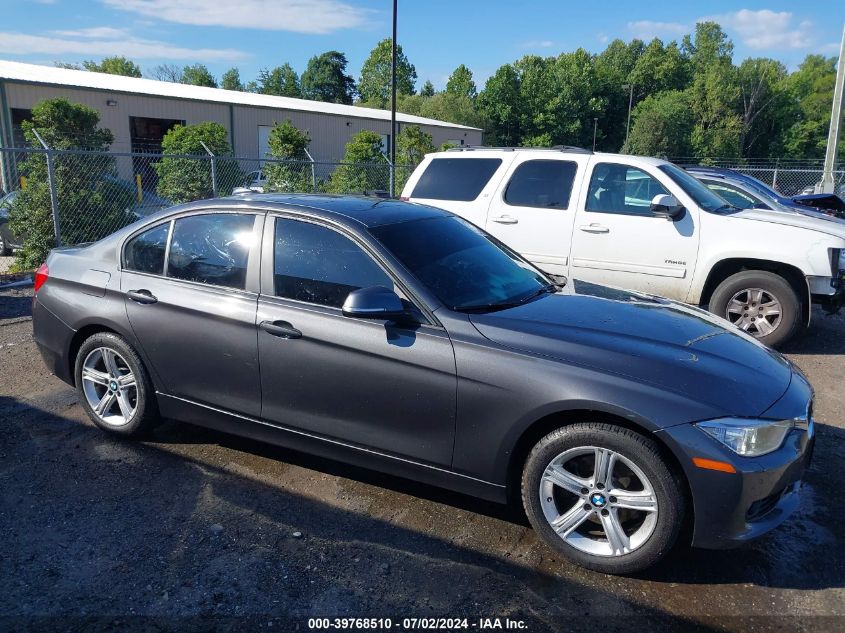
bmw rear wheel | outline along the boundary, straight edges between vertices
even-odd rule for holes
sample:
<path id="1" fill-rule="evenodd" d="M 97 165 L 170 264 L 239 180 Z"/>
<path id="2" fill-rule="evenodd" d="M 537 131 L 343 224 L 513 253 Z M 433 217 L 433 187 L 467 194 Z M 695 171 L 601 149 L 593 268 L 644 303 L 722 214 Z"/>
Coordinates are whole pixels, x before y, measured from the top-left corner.
<path id="1" fill-rule="evenodd" d="M 666 464 L 658 447 L 650 439 L 624 428 L 602 423 L 583 423 L 566 426 L 551 433 L 539 441 L 529 455 L 523 472 L 522 487 L 523 501 L 529 520 L 546 543 L 566 557 L 580 565 L 598 571 L 615 574 L 632 573 L 653 565 L 669 551 L 677 538 L 684 514 L 684 497 L 677 479 Z"/>
<path id="2" fill-rule="evenodd" d="M 153 427 L 158 420 L 158 413 L 152 384 L 139 356 L 123 338 L 113 333 L 98 333 L 84 341 L 78 352 L 75 367 L 76 385 L 84 408 L 91 419 L 99 428 L 122 435 L 136 435 Z"/>

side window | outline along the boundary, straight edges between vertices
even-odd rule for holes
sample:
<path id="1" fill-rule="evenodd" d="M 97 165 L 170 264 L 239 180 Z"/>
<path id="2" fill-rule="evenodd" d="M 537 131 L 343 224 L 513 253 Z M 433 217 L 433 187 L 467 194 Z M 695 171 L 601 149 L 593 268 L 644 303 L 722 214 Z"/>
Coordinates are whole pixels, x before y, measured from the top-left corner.
<path id="1" fill-rule="evenodd" d="M 567 209 L 574 180 L 577 169 L 577 164 L 571 161 L 553 160 L 529 160 L 520 164 L 514 172 L 505 190 L 504 199 L 509 205 L 545 208 Z"/>
<path id="2" fill-rule="evenodd" d="M 476 199 L 502 162 L 499 158 L 434 158 L 428 165 L 411 193 L 411 198 L 463 201 L 472 201 Z"/>
<path id="3" fill-rule="evenodd" d="M 170 227 L 170 221 L 146 231 L 132 238 L 126 245 L 124 251 L 124 268 L 128 270 L 161 275 L 163 274 L 166 248 Z"/>
<path id="4" fill-rule="evenodd" d="M 175 220 L 168 260 L 167 277 L 239 289 L 244 289 L 249 252 L 253 237 L 253 228 L 256 216 L 247 214 L 202 214 Z"/>
<path id="5" fill-rule="evenodd" d="M 313 223 L 277 217 L 275 226 L 274 275 L 275 294 L 280 297 L 321 305 L 340 308 L 352 290 L 379 285 L 394 288 L 393 281 L 372 258 L 353 241 L 336 231 Z"/>
<path id="6" fill-rule="evenodd" d="M 761 201 L 746 193 L 724 183 L 711 181 L 704 181 L 708 188 L 732 205 L 740 209 L 747 209 L 761 203 Z"/>
<path id="7" fill-rule="evenodd" d="M 651 200 L 658 194 L 668 194 L 665 188 L 654 178 L 642 170 L 630 166 L 611 163 L 600 163 L 594 168 L 590 183 L 586 205 L 587 211 L 633 215 L 653 216 L 650 209 Z"/>

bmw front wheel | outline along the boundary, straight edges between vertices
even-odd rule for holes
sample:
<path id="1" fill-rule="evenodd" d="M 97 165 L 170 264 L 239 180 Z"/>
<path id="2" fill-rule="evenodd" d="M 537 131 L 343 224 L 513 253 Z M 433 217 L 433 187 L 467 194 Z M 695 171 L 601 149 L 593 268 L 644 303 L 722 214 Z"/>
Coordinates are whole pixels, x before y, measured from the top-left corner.
<path id="1" fill-rule="evenodd" d="M 649 439 L 628 429 L 602 423 L 583 423 L 565 426 L 542 438 L 530 453 L 524 468 L 522 482 L 522 499 L 530 522 L 545 542 L 565 557 L 582 566 L 601 572 L 615 574 L 633 573 L 653 565 L 671 549 L 677 538 L 684 516 L 684 498 L 680 484 L 667 465 L 657 445 Z"/>

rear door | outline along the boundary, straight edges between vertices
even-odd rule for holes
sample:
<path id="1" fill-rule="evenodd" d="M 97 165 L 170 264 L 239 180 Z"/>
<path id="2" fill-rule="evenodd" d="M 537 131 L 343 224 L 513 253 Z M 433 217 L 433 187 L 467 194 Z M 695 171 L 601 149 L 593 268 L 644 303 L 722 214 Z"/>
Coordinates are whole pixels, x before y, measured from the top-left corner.
<path id="1" fill-rule="evenodd" d="M 674 221 L 653 215 L 649 205 L 656 194 L 672 194 L 679 198 L 668 176 L 649 166 L 635 166 L 621 162 L 594 158 L 591 162 L 588 186 L 583 187 L 576 214 L 571 253 L 571 275 L 576 279 L 637 290 L 680 300 L 686 299 L 695 265 L 699 239 L 698 208 L 690 206 Z"/>
<path id="2" fill-rule="evenodd" d="M 413 201 L 441 208 L 456 214 L 480 227 L 484 227 L 491 197 L 501 179 L 503 172 L 514 158 L 512 153 L 505 157 L 485 155 L 485 152 L 467 153 L 456 152 L 452 154 L 447 152 L 430 158 L 427 164 L 422 164 L 409 182 L 403 195 Z"/>
<path id="3" fill-rule="evenodd" d="M 492 197 L 485 227 L 487 231 L 511 247 L 542 269 L 552 274 L 569 275 L 569 256 L 575 213 L 572 195 L 576 180 L 580 178 L 587 161 L 587 156 L 559 156 L 550 152 L 547 157 L 540 158 L 535 154 L 518 154 L 503 176 L 503 183 Z"/>
<path id="4" fill-rule="evenodd" d="M 216 211 L 183 216 L 149 229 L 127 241 L 124 250 L 121 277 L 121 286 L 130 323 L 143 351 L 169 394 L 251 416 L 259 416 L 261 399 L 255 324 L 258 294 L 258 245 L 263 215 Z"/>

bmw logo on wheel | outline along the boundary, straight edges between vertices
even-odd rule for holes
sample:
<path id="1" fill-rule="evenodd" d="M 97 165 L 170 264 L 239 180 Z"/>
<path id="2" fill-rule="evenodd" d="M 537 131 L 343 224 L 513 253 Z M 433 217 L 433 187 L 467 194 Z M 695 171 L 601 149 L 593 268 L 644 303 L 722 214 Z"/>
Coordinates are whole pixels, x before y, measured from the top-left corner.
<path id="1" fill-rule="evenodd" d="M 606 499 L 604 495 L 600 493 L 596 493 L 591 496 L 591 501 L 594 506 L 599 507 L 603 507 L 606 503 Z"/>

